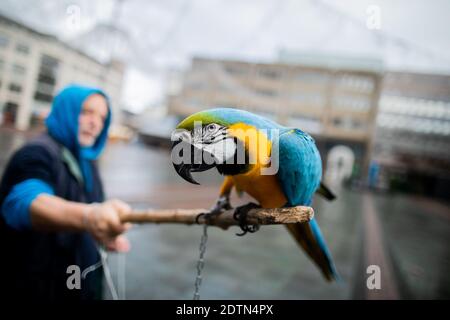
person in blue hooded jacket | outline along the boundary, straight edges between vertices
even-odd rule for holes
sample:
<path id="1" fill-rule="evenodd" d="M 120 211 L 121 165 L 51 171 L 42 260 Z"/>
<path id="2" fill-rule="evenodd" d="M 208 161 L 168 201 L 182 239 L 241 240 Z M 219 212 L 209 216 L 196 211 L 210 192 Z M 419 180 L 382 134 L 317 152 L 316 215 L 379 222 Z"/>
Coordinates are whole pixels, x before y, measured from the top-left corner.
<path id="1" fill-rule="evenodd" d="M 111 120 L 111 110 L 108 98 L 101 89 L 72 85 L 63 89 L 54 99 L 51 111 L 46 121 L 47 132 L 33 139 L 15 152 L 6 167 L 0 186 L 0 244 L 2 255 L 0 269 L 2 294 L 11 299 L 20 298 L 55 300 L 66 299 L 100 299 L 102 290 L 102 269 L 97 269 L 86 274 L 78 287 L 68 286 L 69 266 L 76 265 L 82 271 L 96 264 L 100 258 L 96 245 L 100 244 L 110 250 L 125 251 L 129 250 L 129 243 L 123 234 L 130 226 L 121 222 L 118 215 L 130 212 L 130 206 L 119 200 L 105 201 L 102 185 L 95 161 L 100 155 L 106 143 L 108 130 Z"/>

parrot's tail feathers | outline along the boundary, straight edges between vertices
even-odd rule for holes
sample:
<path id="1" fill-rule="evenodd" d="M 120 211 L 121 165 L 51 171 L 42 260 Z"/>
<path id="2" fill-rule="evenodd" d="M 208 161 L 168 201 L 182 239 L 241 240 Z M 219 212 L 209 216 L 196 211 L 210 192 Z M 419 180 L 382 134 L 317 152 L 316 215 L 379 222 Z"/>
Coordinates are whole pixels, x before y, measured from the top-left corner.
<path id="1" fill-rule="evenodd" d="M 314 219 L 307 223 L 288 224 L 286 226 L 296 240 L 321 270 L 325 278 L 329 281 L 340 280 L 340 278 L 336 270 L 333 260 L 324 240 L 317 223 Z"/>
<path id="2" fill-rule="evenodd" d="M 328 200 L 334 200 L 336 197 L 334 193 L 323 183 L 321 181 L 319 188 L 317 189 L 317 193 L 318 193 Z"/>

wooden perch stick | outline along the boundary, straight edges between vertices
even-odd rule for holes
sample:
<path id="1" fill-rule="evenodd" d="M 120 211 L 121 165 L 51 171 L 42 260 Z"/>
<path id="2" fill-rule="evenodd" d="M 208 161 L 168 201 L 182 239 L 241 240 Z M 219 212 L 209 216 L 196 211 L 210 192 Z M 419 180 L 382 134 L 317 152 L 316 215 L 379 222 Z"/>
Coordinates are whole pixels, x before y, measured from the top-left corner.
<path id="1" fill-rule="evenodd" d="M 287 224 L 307 222 L 313 218 L 314 212 L 311 207 L 303 206 L 295 206 L 297 207 L 267 209 L 259 208 L 250 210 L 247 216 L 247 220 L 249 224 L 269 225 L 278 224 Z M 142 223 L 171 223 L 194 224 L 197 215 L 210 211 L 206 209 L 167 209 L 165 210 L 152 210 L 134 211 L 129 214 L 121 216 L 121 222 Z M 240 223 L 233 218 L 234 209 L 225 211 L 209 220 L 209 225 L 217 226 L 226 230 L 229 226 L 238 225 Z M 203 215 L 199 219 L 199 223 L 203 224 L 207 223 Z"/>

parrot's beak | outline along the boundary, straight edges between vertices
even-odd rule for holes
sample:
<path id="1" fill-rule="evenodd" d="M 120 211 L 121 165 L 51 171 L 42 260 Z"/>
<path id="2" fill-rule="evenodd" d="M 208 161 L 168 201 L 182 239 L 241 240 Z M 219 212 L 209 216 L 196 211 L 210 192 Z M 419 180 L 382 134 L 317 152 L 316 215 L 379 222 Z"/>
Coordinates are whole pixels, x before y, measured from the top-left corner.
<path id="1" fill-rule="evenodd" d="M 193 184 L 199 184 L 191 175 L 192 172 L 200 172 L 205 171 L 211 168 L 215 167 L 215 163 L 208 164 L 203 161 L 206 152 L 193 146 L 193 145 L 187 142 L 181 140 L 177 140 L 172 143 L 172 162 L 177 173 L 185 180 Z M 183 154 L 186 150 L 190 151 L 190 155 L 183 158 Z M 178 158 L 175 161 L 174 157 Z M 183 161 L 179 162 L 181 158 Z"/>

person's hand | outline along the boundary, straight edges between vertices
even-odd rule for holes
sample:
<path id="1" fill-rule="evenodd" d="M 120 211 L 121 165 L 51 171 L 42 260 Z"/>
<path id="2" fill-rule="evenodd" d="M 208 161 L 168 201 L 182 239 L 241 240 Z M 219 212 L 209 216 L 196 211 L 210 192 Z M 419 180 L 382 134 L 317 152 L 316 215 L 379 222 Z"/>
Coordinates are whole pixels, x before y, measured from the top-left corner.
<path id="1" fill-rule="evenodd" d="M 92 234 L 96 241 L 103 245 L 109 250 L 121 252 L 127 252 L 130 248 L 130 244 L 127 238 L 122 234 L 130 228 L 132 224 L 126 223 L 122 223 L 120 219 L 121 214 L 128 214 L 131 210 L 130 206 L 124 202 L 116 199 L 114 199 L 99 203 L 91 204 L 87 206 L 84 217 L 86 230 Z"/>

